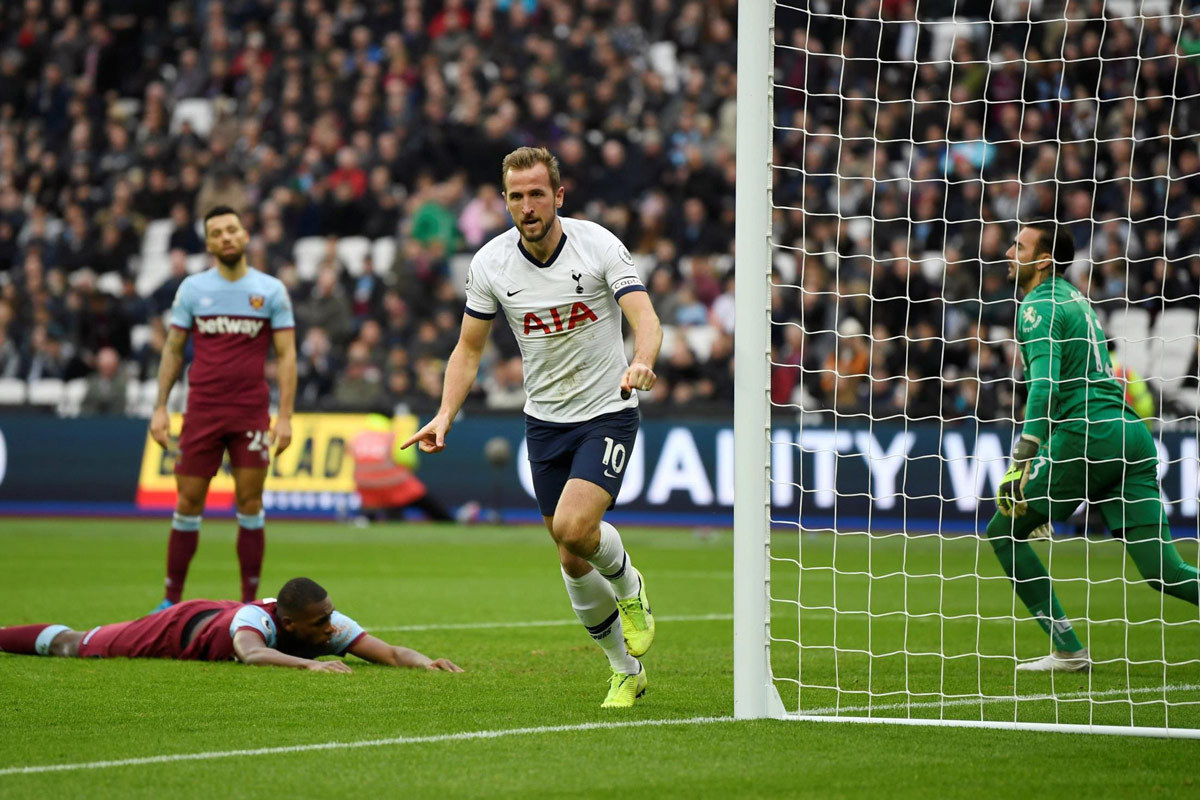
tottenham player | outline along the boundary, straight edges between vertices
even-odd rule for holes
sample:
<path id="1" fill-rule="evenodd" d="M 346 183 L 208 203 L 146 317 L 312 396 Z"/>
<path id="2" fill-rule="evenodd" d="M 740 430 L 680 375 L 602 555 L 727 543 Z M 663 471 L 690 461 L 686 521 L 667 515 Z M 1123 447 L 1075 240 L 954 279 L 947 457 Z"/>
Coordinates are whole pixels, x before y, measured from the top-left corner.
<path id="1" fill-rule="evenodd" d="M 603 708 L 631 707 L 647 688 L 646 672 L 638 658 L 650 647 L 655 629 L 642 575 L 631 564 L 617 529 L 601 518 L 617 498 L 639 423 L 635 390 L 649 390 L 657 380 L 653 368 L 661 342 L 661 327 L 628 251 L 612 233 L 592 222 L 558 217 L 564 198 L 557 159 L 545 148 L 522 147 L 509 154 L 502 163 L 502 182 L 508 209 L 516 227 L 486 243 L 473 258 L 467 280 L 467 301 L 458 342 L 447 364 L 441 406 L 435 417 L 403 445 L 419 444 L 424 453 L 438 453 L 475 378 L 493 319 L 501 307 L 518 340 L 524 365 L 526 435 L 536 497 L 547 527 L 558 548 L 563 577 L 574 611 L 609 658 L 612 674 Z M 633 363 L 626 363 L 621 334 L 621 311 L 635 333 Z"/>
<path id="2" fill-rule="evenodd" d="M 190 561 L 196 550 L 202 514 L 209 485 L 228 449 L 235 488 L 238 533 L 236 549 L 240 566 L 242 602 L 252 601 L 257 595 L 265 545 L 262 496 L 272 445 L 281 453 L 289 444 L 297 375 L 293 312 L 285 286 L 278 280 L 248 266 L 244 255 L 250 237 L 235 209 L 217 205 L 204 216 L 206 247 L 216 260 L 215 267 L 185 279 L 179 287 L 170 314 L 170 328 L 158 376 L 158 396 L 150 424 L 150 435 L 165 449 L 169 444 L 168 396 L 183 367 L 188 337 L 194 333 L 194 352 L 179 457 L 176 465 L 177 503 L 169 539 L 164 599 L 156 610 L 165 609 L 180 601 Z M 273 429 L 270 424 L 268 387 L 264 378 L 265 360 L 272 344 L 278 361 L 279 409 Z"/>
<path id="3" fill-rule="evenodd" d="M 136 620 L 99 626 L 88 631 L 74 631 L 64 625 L 28 625 L 0 628 L 0 652 L 45 656 L 111 658 L 118 657 L 213 661 L 237 660 L 249 665 L 271 665 L 318 671 L 348 673 L 352 670 L 341 661 L 317 661 L 320 656 L 352 654 L 364 660 L 392 666 L 456 672 L 464 671 L 447 658 L 431 659 L 412 649 L 390 645 L 366 633 L 354 620 L 335 610 L 324 587 L 304 577 L 288 580 L 276 598 L 245 604 L 234 601 L 191 600 Z"/>

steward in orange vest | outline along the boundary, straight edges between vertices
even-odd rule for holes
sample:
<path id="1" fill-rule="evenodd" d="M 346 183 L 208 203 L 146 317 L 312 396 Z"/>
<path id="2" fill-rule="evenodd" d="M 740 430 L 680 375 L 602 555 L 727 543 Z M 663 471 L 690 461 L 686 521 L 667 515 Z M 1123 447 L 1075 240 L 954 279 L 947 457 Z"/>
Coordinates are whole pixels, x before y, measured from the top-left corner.
<path id="1" fill-rule="evenodd" d="M 364 514 L 370 517 L 388 517 L 408 506 L 415 506 L 425 512 L 431 519 L 442 521 L 453 519 L 444 506 L 429 494 L 427 487 L 414 474 L 418 458 L 416 448 L 401 450 L 400 445 L 417 429 L 417 419 L 409 414 L 393 420 L 384 413 L 371 413 L 366 418 L 365 429 L 356 435 L 351 444 L 351 452 L 355 464 L 354 477 Z"/>

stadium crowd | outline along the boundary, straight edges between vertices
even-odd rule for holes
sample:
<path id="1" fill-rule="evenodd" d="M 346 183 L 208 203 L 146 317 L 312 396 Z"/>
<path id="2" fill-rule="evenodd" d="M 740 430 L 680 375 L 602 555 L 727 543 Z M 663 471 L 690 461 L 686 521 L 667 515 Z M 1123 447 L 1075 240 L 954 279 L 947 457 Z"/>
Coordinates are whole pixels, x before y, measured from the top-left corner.
<path id="1" fill-rule="evenodd" d="M 524 144 L 549 146 L 562 161 L 567 214 L 580 214 L 615 231 L 634 253 L 667 332 L 650 407 L 727 408 L 732 397 L 736 1 L 732 0 L 174 0 L 25 0 L 0 7 L 0 379 L 87 379 L 84 413 L 126 412 L 127 384 L 153 380 L 165 336 L 162 319 L 182 278 L 204 261 L 198 218 L 217 202 L 241 208 L 252 239 L 249 262 L 286 282 L 298 323 L 299 408 L 367 408 L 391 401 L 423 412 L 435 406 L 462 309 L 462 260 L 508 224 L 497 169 L 505 152 Z M 1009 17 L 988 22 L 990 2 L 922 0 L 918 25 L 911 0 L 824 0 L 810 14 L 781 6 L 777 15 L 773 337 L 772 398 L 778 403 L 878 416 L 999 417 L 1013 414 L 1012 292 L 1001 262 L 1015 218 L 1056 215 L 1070 225 L 1082 256 L 1071 277 L 1099 303 L 1196 309 L 1200 274 L 1200 160 L 1196 145 L 1200 18 L 1100 19 L 1092 4 L 1051 0 L 1004 4 Z M 498 324 L 473 406 L 518 410 L 524 401 L 515 340 Z M 349 259 L 343 242 L 391 242 Z"/>

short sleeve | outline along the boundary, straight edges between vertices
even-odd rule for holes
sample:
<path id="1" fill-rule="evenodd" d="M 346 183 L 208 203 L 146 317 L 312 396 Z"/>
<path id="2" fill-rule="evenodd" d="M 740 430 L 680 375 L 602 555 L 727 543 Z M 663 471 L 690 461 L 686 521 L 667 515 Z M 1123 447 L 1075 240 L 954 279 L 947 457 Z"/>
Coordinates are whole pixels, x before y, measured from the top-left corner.
<path id="1" fill-rule="evenodd" d="M 282 330 L 296 327 L 295 323 L 292 305 L 286 287 L 280 284 L 274 296 L 271 309 L 271 326 L 273 330 Z"/>
<path id="2" fill-rule="evenodd" d="M 613 235 L 612 240 L 612 246 L 606 250 L 603 260 L 603 266 L 605 273 L 605 278 L 615 298 L 619 300 L 625 294 L 635 291 L 645 291 L 641 278 L 637 271 L 633 258 L 628 249 Z"/>
<path id="3" fill-rule="evenodd" d="M 355 621 L 342 613 L 335 610 L 331 616 L 331 622 L 335 630 L 328 646 L 328 653 L 336 655 L 344 655 L 353 644 L 367 632 Z"/>
<path id="4" fill-rule="evenodd" d="M 469 267 L 465 283 L 466 295 L 466 302 L 465 313 L 479 319 L 490 320 L 495 318 L 498 308 L 496 299 L 487 276 L 483 270 L 479 255 L 477 253 Z"/>
<path id="5" fill-rule="evenodd" d="M 185 330 L 191 330 L 194 318 L 189 284 L 186 280 L 179 285 L 170 312 L 170 325 Z"/>
<path id="6" fill-rule="evenodd" d="M 269 613 L 261 607 L 253 605 L 245 605 L 238 610 L 230 624 L 230 636 L 234 637 L 241 630 L 251 630 L 260 634 L 267 646 L 274 647 L 277 640 L 276 626 Z"/>

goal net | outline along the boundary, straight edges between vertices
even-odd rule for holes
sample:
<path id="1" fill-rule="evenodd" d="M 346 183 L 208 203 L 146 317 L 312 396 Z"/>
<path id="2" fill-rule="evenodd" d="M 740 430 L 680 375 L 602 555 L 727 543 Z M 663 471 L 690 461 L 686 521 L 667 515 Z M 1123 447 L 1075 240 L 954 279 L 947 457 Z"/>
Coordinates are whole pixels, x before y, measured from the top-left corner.
<path id="1" fill-rule="evenodd" d="M 1077 256 L 1064 275 L 1092 307 L 1105 337 L 1093 336 L 1098 365 L 1107 346 L 1128 402 L 1152 432 L 1163 506 L 1184 568 L 1196 568 L 1200 476 L 1196 354 L 1200 338 L 1200 16 L 1167 0 L 798 0 L 739 5 L 735 578 L 735 714 L 1200 736 L 1200 616 L 1195 605 L 1147 581 L 1094 502 L 1029 540 L 1094 667 L 1087 673 L 1032 673 L 1017 666 L 1052 653 L 1051 638 L 1022 602 L 986 534 L 1014 438 L 1024 422 L 1027 387 L 1014 327 L 1021 294 L 1008 276 L 1007 252 L 1021 223 L 1054 219 L 1073 235 Z"/>

